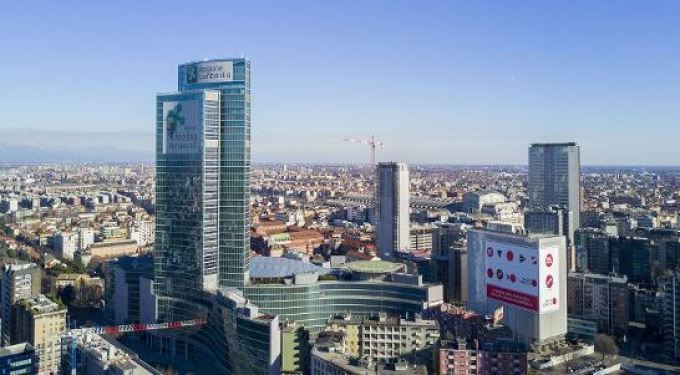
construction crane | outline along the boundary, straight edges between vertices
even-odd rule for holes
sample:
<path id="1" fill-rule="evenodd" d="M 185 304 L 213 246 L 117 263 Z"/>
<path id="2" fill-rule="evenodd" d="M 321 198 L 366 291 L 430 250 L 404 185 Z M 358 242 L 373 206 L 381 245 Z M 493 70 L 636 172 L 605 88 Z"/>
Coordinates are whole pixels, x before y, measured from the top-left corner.
<path id="1" fill-rule="evenodd" d="M 78 338 L 84 337 L 88 334 L 103 334 L 112 335 L 126 333 L 133 333 L 166 329 L 175 329 L 191 327 L 199 327 L 204 325 L 208 322 L 203 319 L 195 319 L 193 320 L 177 321 L 160 323 L 144 324 L 130 324 L 109 326 L 97 327 L 85 327 L 73 329 L 67 331 L 61 335 L 62 345 L 69 347 L 69 364 L 71 371 L 71 375 L 75 375 L 77 366 L 77 354 Z"/>
<path id="2" fill-rule="evenodd" d="M 361 140 L 352 138 L 345 138 L 344 141 L 354 143 L 366 145 L 370 146 L 371 154 L 371 165 L 376 165 L 376 147 L 384 147 L 384 142 L 376 140 L 373 134 L 369 139 L 365 140 Z"/>

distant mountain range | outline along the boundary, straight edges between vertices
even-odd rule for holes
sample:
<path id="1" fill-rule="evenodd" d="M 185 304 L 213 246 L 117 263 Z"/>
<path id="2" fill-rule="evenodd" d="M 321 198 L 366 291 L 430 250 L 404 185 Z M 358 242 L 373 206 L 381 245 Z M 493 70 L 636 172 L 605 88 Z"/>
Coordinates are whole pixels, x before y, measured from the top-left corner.
<path id="1" fill-rule="evenodd" d="M 0 164 L 11 163 L 77 162 L 146 162 L 154 160 L 154 135 L 145 133 L 123 132 L 63 132 L 28 129 L 12 129 L 8 130 L 0 130 Z"/>

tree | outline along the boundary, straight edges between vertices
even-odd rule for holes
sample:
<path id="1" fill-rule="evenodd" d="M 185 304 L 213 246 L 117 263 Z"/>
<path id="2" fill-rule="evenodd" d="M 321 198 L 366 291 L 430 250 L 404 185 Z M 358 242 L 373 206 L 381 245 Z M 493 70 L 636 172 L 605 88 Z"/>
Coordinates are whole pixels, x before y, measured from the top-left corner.
<path id="1" fill-rule="evenodd" d="M 73 262 L 71 264 L 72 269 L 77 273 L 82 273 L 86 272 L 86 267 L 83 262 L 82 257 L 80 253 L 76 253 L 74 256 Z"/>
<path id="2" fill-rule="evenodd" d="M 605 355 L 616 355 L 619 353 L 619 349 L 614 338 L 611 336 L 604 334 L 597 334 L 594 341 L 595 351 L 596 351 L 602 354 L 602 359 L 604 359 Z"/>
<path id="3" fill-rule="evenodd" d="M 65 305 L 70 306 L 73 301 L 75 300 L 76 296 L 76 291 L 73 285 L 68 285 L 59 291 L 59 296 L 62 301 Z"/>

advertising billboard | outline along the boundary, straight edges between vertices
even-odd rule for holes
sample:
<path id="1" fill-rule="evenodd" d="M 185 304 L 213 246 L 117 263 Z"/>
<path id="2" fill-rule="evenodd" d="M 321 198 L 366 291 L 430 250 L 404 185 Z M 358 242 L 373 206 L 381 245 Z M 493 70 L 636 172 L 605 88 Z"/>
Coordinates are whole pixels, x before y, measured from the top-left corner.
<path id="1" fill-rule="evenodd" d="M 192 100 L 172 101 L 166 101 L 162 103 L 163 117 L 163 154 L 192 154 L 201 152 L 202 127 L 201 124 L 201 102 L 197 99 Z"/>
<path id="2" fill-rule="evenodd" d="M 487 297 L 509 305 L 518 307 L 541 314 L 559 310 L 559 282 L 558 247 L 528 247 L 505 241 L 488 240 L 486 244 L 486 293 Z"/>
<path id="3" fill-rule="evenodd" d="M 210 61 L 208 62 L 201 62 L 192 64 L 187 66 L 185 71 L 186 73 L 186 82 L 190 84 L 208 83 L 212 83 L 233 81 L 233 61 Z"/>

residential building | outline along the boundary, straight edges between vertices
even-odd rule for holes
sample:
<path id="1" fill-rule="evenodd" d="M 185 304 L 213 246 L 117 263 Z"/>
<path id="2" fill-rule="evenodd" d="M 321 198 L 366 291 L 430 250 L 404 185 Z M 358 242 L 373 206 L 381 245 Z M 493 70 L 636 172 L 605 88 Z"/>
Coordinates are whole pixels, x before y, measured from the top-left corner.
<path id="1" fill-rule="evenodd" d="M 136 220 L 130 229 L 129 234 L 129 238 L 136 241 L 138 245 L 143 247 L 149 245 L 153 243 L 155 239 L 155 225 L 152 221 L 148 220 Z"/>
<path id="2" fill-rule="evenodd" d="M 580 272 L 589 271 L 587 272 L 605 274 L 613 271 L 613 265 L 611 260 L 610 241 L 610 235 L 600 229 L 588 228 L 581 228 L 575 231 L 575 247 L 577 255 L 577 265 L 576 270 Z"/>
<path id="3" fill-rule="evenodd" d="M 68 370 L 73 370 L 77 373 L 92 375 L 126 374 L 133 375 L 161 375 L 162 373 L 141 360 L 136 354 L 126 348 L 109 336 L 104 336 L 94 333 L 87 333 L 79 337 L 69 337 L 76 340 L 76 368 Z"/>
<path id="4" fill-rule="evenodd" d="M 651 249 L 650 240 L 646 238 L 630 237 L 612 237 L 610 240 L 610 248 L 612 263 L 612 269 L 618 274 L 627 276 L 629 281 L 633 283 L 651 283 L 652 278 L 651 257 Z"/>
<path id="5" fill-rule="evenodd" d="M 467 338 L 461 337 L 454 340 L 442 340 L 438 348 L 437 356 L 438 360 L 437 367 L 438 374 L 466 375 L 509 374 L 528 374 L 527 352 L 523 346 L 511 341 L 500 341 L 488 343 L 480 346 L 478 342 L 474 341 L 468 342 Z"/>
<path id="6" fill-rule="evenodd" d="M 357 360 L 346 353 L 343 344 L 344 333 L 340 332 L 325 331 L 319 334 L 311 351 L 311 356 L 310 371 L 312 375 L 369 375 L 373 374 L 382 375 L 425 375 L 428 373 L 426 365 L 422 364 L 415 364 L 402 360 L 394 361 L 394 363 L 378 363 L 374 362 L 369 359 Z"/>
<path id="7" fill-rule="evenodd" d="M 281 374 L 305 374 L 309 372 L 309 356 L 312 346 L 309 341 L 309 332 L 295 322 L 283 322 L 281 329 Z"/>
<path id="8" fill-rule="evenodd" d="M 35 355 L 38 375 L 58 374 L 61 367 L 61 335 L 66 329 L 66 319 L 67 311 L 65 307 L 52 301 L 43 295 L 39 293 L 37 296 L 20 300 L 17 304 L 16 324 L 17 330 L 17 341 L 22 342 L 27 342 L 35 348 Z"/>
<path id="9" fill-rule="evenodd" d="M 41 291 L 42 273 L 39 267 L 33 263 L 8 263 L 3 266 L 2 283 L 1 288 L 1 301 L 2 345 L 7 345 L 20 343 L 16 332 L 15 315 L 16 315 L 15 306 L 18 301 L 38 295 Z"/>
<path id="10" fill-rule="evenodd" d="M 53 247 L 59 257 L 66 260 L 73 260 L 75 252 L 78 248 L 78 234 L 73 232 L 63 232 L 58 234 L 53 237 Z"/>
<path id="11" fill-rule="evenodd" d="M 627 278 L 623 276 L 619 277 L 600 274 L 570 272 L 568 276 L 568 314 L 576 318 L 596 321 L 600 332 L 611 334 L 624 335 L 628 329 L 630 309 L 630 296 Z"/>
<path id="12" fill-rule="evenodd" d="M 375 316 L 366 318 L 354 317 L 350 314 L 340 315 L 329 320 L 326 330 L 344 333 L 345 353 L 348 355 L 368 359 L 375 363 L 394 363 L 397 359 L 406 354 L 415 353 L 422 356 L 434 345 L 439 337 L 439 327 L 436 321 L 423 319 L 417 314 L 411 319 L 404 319 L 389 316 L 383 312 Z"/>
<path id="13" fill-rule="evenodd" d="M 409 249 L 412 251 L 431 250 L 433 246 L 433 234 L 432 236 L 433 230 L 431 227 L 419 226 L 417 227 L 411 227 L 409 233 Z"/>

